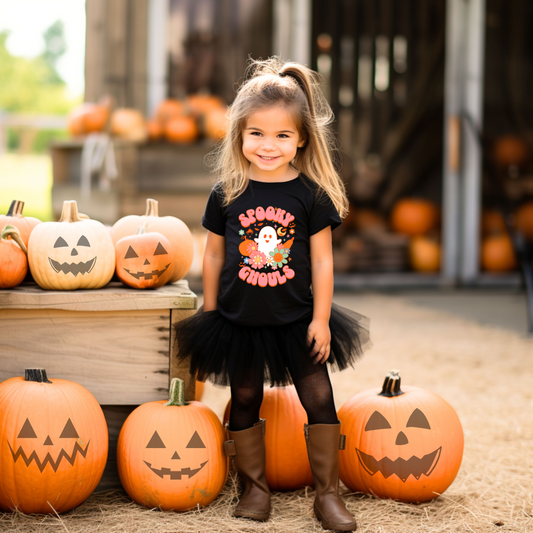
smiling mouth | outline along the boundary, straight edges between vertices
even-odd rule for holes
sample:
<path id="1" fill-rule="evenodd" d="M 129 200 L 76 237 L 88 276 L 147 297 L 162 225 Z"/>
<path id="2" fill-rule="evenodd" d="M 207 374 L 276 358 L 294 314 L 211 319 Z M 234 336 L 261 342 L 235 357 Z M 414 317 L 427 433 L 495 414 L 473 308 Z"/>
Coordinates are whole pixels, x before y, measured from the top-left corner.
<path id="1" fill-rule="evenodd" d="M 153 472 L 158 476 L 163 479 L 165 475 L 169 475 L 171 480 L 180 480 L 183 475 L 187 475 L 189 479 L 195 475 L 206 465 L 208 461 L 201 463 L 199 468 L 195 469 L 191 469 L 187 467 L 180 470 L 172 470 L 169 468 L 164 467 L 160 469 L 153 468 L 150 462 L 144 461 L 145 463 L 150 469 Z"/>
<path id="2" fill-rule="evenodd" d="M 93 258 L 93 259 L 86 262 L 74 263 L 69 264 L 65 262 L 66 263 L 60 263 L 48 257 L 50 264 L 54 270 L 58 273 L 63 272 L 64 274 L 71 273 L 76 277 L 79 274 L 83 275 L 87 273 L 90 273 L 96 263 L 97 257 Z"/>
<path id="3" fill-rule="evenodd" d="M 423 475 L 428 476 L 432 473 L 440 458 L 442 447 L 439 448 L 421 458 L 413 456 L 408 460 L 400 458 L 395 459 L 394 461 L 386 457 L 380 460 L 376 460 L 373 456 L 367 454 L 356 448 L 356 452 L 360 462 L 363 467 L 371 477 L 379 471 L 386 479 L 394 474 L 405 483 L 410 474 L 418 480 Z"/>
<path id="4" fill-rule="evenodd" d="M 170 262 L 164 269 L 160 270 L 153 270 L 155 271 L 144 273 L 146 272 L 132 272 L 129 270 L 125 268 L 124 269 L 126 272 L 138 280 L 142 277 L 144 276 L 145 280 L 150 280 L 157 276 L 157 277 L 161 277 L 166 271 L 170 265 Z"/>
<path id="5" fill-rule="evenodd" d="M 266 161 L 270 161 L 274 160 L 278 158 L 278 156 L 273 157 L 263 156 L 259 155 L 258 157 Z"/>

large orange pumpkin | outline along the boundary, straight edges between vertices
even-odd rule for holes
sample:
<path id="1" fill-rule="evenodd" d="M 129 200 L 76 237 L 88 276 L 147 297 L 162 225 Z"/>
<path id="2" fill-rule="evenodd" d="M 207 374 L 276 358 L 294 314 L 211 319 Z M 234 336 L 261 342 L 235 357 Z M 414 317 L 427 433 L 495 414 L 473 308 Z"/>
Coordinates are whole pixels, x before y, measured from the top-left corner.
<path id="1" fill-rule="evenodd" d="M 421 502 L 433 499 L 444 492 L 455 479 L 461 464 L 464 444 L 463 430 L 455 410 L 443 399 L 431 391 L 416 387 L 405 386 L 401 389 L 399 371 L 392 371 L 387 375 L 382 389 L 376 388 L 356 394 L 341 407 L 338 414 L 342 427 L 341 432 L 346 435 L 346 448 L 340 455 L 340 478 L 350 490 L 370 493 L 382 498 L 388 498 L 408 502 Z"/>
<path id="2" fill-rule="evenodd" d="M 192 263 L 194 251 L 194 245 L 192 235 L 186 224 L 178 218 L 171 216 L 159 217 L 158 208 L 158 202 L 153 199 L 147 199 L 147 207 L 145 215 L 141 216 L 135 215 L 129 215 L 118 220 L 114 225 L 111 231 L 111 235 L 114 245 L 123 237 L 134 235 L 140 227 L 147 223 L 146 232 L 158 232 L 164 235 L 170 242 L 172 246 L 174 255 L 174 266 L 170 282 L 174 282 L 184 277 L 190 269 Z"/>
<path id="3" fill-rule="evenodd" d="M 25 245 L 20 236 L 18 229 L 13 226 L 7 225 L 2 230 L 0 234 L 0 289 L 12 288 L 20 284 L 24 279 L 28 271 L 27 250 Z"/>
<path id="4" fill-rule="evenodd" d="M 116 275 L 122 282 L 131 287 L 139 289 L 154 288 L 160 287 L 169 282 L 173 269 L 173 251 L 172 246 L 168 239 L 160 233 L 156 232 L 146 233 L 147 221 L 137 232 L 136 235 L 124 237 L 115 244 L 116 260 Z"/>
<path id="5" fill-rule="evenodd" d="M 217 109 L 225 109 L 226 106 L 223 100 L 218 96 L 207 94 L 189 94 L 186 99 L 186 104 L 194 116 L 198 117 L 207 114 L 212 110 Z"/>
<path id="6" fill-rule="evenodd" d="M 122 485 L 133 500 L 150 508 L 159 507 L 164 510 L 182 511 L 207 505 L 217 497 L 226 481 L 228 469 L 228 461 L 223 450 L 224 431 L 218 417 L 208 406 L 196 401 L 184 402 L 184 381 L 174 378 L 171 383 L 168 402 L 156 401 L 143 404 L 133 411 L 126 420 L 120 433 L 117 446 L 117 466 Z"/>
<path id="7" fill-rule="evenodd" d="M 529 201 L 521 205 L 518 209 L 516 213 L 516 227 L 524 236 L 528 240 L 533 240 L 533 201 Z"/>
<path id="8" fill-rule="evenodd" d="M 511 239 L 507 233 L 502 232 L 487 236 L 481 243 L 481 265 L 484 270 L 491 272 L 506 272 L 517 268 L 517 261 Z"/>
<path id="9" fill-rule="evenodd" d="M 307 422 L 307 415 L 300 402 L 294 386 L 281 387 L 265 388 L 263 401 L 260 410 L 260 417 L 265 420 L 266 476 L 268 485 L 272 490 L 285 491 L 293 490 L 314 484 L 307 454 L 303 425 Z M 224 419 L 228 422 L 231 403 L 230 401 L 226 408 Z"/>
<path id="10" fill-rule="evenodd" d="M 28 246 L 29 238 L 30 234 L 37 225 L 42 223 L 42 221 L 36 218 L 32 217 L 23 216 L 24 202 L 17 200 L 13 200 L 6 215 L 0 215 L 0 232 L 7 224 L 15 227 L 19 230 L 20 236 L 26 246 Z"/>
<path id="11" fill-rule="evenodd" d="M 43 289 L 64 290 L 101 288 L 110 281 L 115 270 L 115 253 L 113 243 L 108 231 L 103 224 L 95 220 L 83 218 L 78 214 L 76 201 L 64 201 L 61 219 L 57 222 L 46 222 L 38 225 L 31 234 L 28 249 L 29 266 L 34 279 Z"/>
<path id="12" fill-rule="evenodd" d="M 195 142 L 198 138 L 199 134 L 199 130 L 198 125 L 194 117 L 188 116 L 178 116 L 170 119 L 165 126 L 165 136 L 168 141 L 180 144 L 187 144 Z"/>
<path id="13" fill-rule="evenodd" d="M 207 137 L 215 141 L 222 139 L 225 135 L 228 127 L 227 110 L 225 107 L 221 108 L 217 107 L 207 111 L 205 114 L 203 119 L 204 123 L 204 132 Z"/>
<path id="14" fill-rule="evenodd" d="M 391 213 L 391 225 L 394 231 L 407 235 L 422 235 L 432 230 L 437 226 L 439 219 L 439 208 L 433 203 L 424 199 L 410 198 L 405 198 L 398 201 L 394 206 Z"/>
<path id="15" fill-rule="evenodd" d="M 48 380 L 44 369 L 27 369 L 24 377 L 15 377 L 0 383 L 0 458 L 2 466 L 0 480 L 0 508 L 6 510 L 17 509 L 25 513 L 44 513 L 65 512 L 82 503 L 93 491 L 101 479 L 106 464 L 108 448 L 108 435 L 106 421 L 101 408 L 92 394 L 78 383 L 60 379 Z"/>

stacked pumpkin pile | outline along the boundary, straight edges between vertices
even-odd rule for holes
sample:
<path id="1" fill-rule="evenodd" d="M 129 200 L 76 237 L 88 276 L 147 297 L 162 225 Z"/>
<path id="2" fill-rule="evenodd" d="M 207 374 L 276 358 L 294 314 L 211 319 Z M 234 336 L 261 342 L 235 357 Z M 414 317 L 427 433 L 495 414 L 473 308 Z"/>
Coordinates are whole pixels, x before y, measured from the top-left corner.
<path id="1" fill-rule="evenodd" d="M 42 222 L 37 219 L 22 216 L 24 202 L 13 201 L 7 215 L 0 215 L 0 288 L 11 288 L 20 284 L 25 278 L 29 269 L 36 283 L 43 289 L 56 290 L 97 289 L 106 285 L 115 274 L 124 284 L 137 289 L 156 288 L 182 279 L 188 272 L 193 260 L 193 240 L 190 230 L 180 219 L 171 216 L 159 217 L 157 200 L 148 199 L 146 213 L 142 216 L 133 215 L 121 218 L 110 230 L 99 222 L 79 213 L 75 201 L 65 201 L 59 222 Z"/>
<path id="2" fill-rule="evenodd" d="M 335 266 L 338 271 L 381 272 L 393 272 L 402 271 L 409 267 L 419 272 L 437 272 L 440 268 L 440 245 L 438 235 L 439 217 L 439 209 L 433 202 L 416 198 L 403 198 L 394 205 L 389 220 L 377 211 L 367 208 L 352 208 L 342 227 L 342 231 L 334 233 L 335 245 Z"/>
<path id="3" fill-rule="evenodd" d="M 166 99 L 159 104 L 152 119 L 148 119 L 138 110 L 130 108 L 113 109 L 112 98 L 104 97 L 97 103 L 85 103 L 74 109 L 68 117 L 67 127 L 72 136 L 83 136 L 91 133 L 108 132 L 114 137 L 140 143 L 165 140 L 172 143 L 183 144 L 196 143 L 202 136 L 213 143 L 224 137 L 226 130 L 226 119 L 227 107 L 221 98 L 212 95 L 192 94 L 182 100 Z"/>

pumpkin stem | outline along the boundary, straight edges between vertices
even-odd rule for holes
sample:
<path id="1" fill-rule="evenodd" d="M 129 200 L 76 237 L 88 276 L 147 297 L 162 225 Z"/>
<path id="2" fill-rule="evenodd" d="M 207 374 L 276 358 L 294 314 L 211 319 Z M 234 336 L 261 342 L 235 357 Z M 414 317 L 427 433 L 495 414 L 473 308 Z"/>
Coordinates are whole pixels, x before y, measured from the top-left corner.
<path id="1" fill-rule="evenodd" d="M 23 252 L 27 255 L 28 253 L 27 249 L 20 235 L 18 228 L 10 225 L 6 225 L 3 229 L 0 235 L 0 239 L 6 239 L 10 237 L 19 245 Z"/>
<path id="2" fill-rule="evenodd" d="M 72 200 L 70 201 L 64 201 L 63 205 L 62 212 L 59 222 L 78 222 L 83 220 L 79 215 L 76 201 Z"/>
<path id="3" fill-rule="evenodd" d="M 42 383 L 52 383 L 47 377 L 45 369 L 39 368 L 32 368 L 30 369 L 25 369 L 25 381 L 32 381 Z"/>
<path id="4" fill-rule="evenodd" d="M 10 206 L 6 216 L 13 216 L 22 215 L 22 213 L 25 203 L 22 201 L 17 200 L 13 200 Z"/>
<path id="5" fill-rule="evenodd" d="M 159 216 L 158 213 L 158 201 L 154 199 L 148 198 L 146 202 L 146 206 L 147 206 L 145 215 L 143 216 Z"/>
<path id="6" fill-rule="evenodd" d="M 169 392 L 169 401 L 163 405 L 168 406 L 183 406 L 188 405 L 188 402 L 185 402 L 185 386 L 184 381 L 178 378 L 173 378 L 170 385 Z"/>
<path id="7" fill-rule="evenodd" d="M 382 390 L 378 395 L 388 397 L 393 397 L 398 396 L 404 394 L 400 387 L 401 383 L 401 378 L 398 370 L 391 370 L 387 375 L 384 382 Z"/>
<path id="8" fill-rule="evenodd" d="M 146 234 L 147 230 L 147 226 L 148 222 L 146 221 L 145 220 L 144 224 L 137 229 L 136 235 L 139 235 Z"/>

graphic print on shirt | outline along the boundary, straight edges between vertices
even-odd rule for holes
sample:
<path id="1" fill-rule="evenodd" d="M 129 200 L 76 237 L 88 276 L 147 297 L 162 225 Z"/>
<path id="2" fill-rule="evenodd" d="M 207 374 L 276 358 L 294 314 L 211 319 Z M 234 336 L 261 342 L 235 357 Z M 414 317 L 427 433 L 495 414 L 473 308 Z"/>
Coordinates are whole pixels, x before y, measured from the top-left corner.
<path id="1" fill-rule="evenodd" d="M 239 278 L 247 283 L 263 287 L 274 287 L 280 284 L 284 284 L 295 276 L 295 272 L 289 267 L 291 248 L 294 241 L 295 227 L 294 216 L 282 209 L 272 206 L 265 208 L 259 206 L 239 215 L 239 220 L 242 227 L 239 231 L 241 242 L 239 246 L 239 251 L 243 258 L 240 264 Z"/>

